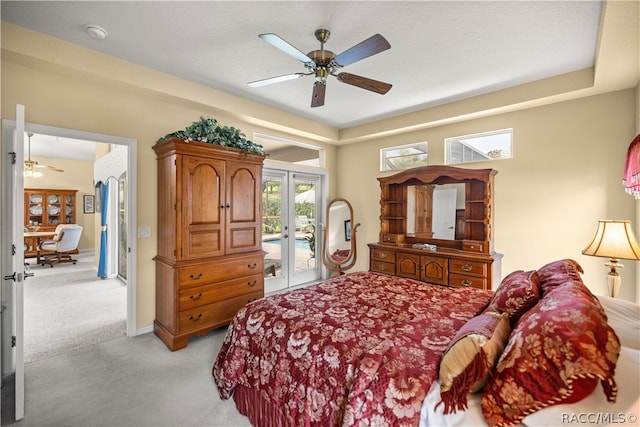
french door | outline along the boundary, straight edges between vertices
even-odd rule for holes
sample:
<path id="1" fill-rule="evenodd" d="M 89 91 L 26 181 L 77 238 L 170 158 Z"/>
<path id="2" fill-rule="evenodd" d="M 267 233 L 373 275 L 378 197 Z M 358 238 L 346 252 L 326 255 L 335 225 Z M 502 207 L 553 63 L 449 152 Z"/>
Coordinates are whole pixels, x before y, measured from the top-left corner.
<path id="1" fill-rule="evenodd" d="M 321 278 L 321 245 L 323 208 L 322 175 L 265 167 L 263 171 L 262 194 L 262 246 L 265 253 L 265 293 L 272 293 Z"/>

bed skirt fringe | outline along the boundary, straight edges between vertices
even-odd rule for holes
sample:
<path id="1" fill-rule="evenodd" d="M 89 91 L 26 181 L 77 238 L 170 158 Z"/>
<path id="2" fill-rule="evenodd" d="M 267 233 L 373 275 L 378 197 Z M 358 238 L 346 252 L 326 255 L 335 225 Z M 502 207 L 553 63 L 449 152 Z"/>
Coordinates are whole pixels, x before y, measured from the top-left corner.
<path id="1" fill-rule="evenodd" d="M 237 408 L 240 413 L 248 417 L 251 423 L 255 427 L 282 427 L 292 425 L 292 421 L 285 414 L 280 407 L 275 406 L 270 402 L 264 399 L 261 395 L 259 391 L 245 387 L 237 383 L 234 391 L 233 398 Z"/>

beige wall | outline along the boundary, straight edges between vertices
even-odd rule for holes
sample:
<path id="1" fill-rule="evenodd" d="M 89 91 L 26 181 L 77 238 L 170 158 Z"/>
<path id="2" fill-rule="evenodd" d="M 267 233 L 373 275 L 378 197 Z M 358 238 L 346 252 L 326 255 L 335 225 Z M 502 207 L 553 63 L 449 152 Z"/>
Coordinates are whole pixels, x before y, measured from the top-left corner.
<path id="1" fill-rule="evenodd" d="M 138 148 L 137 225 L 151 227 L 152 239 L 137 240 L 137 329 L 151 326 L 155 315 L 155 267 L 152 259 L 156 252 L 156 160 L 151 148 L 159 137 L 188 125 L 202 116 L 214 117 L 224 124 L 239 128 L 249 137 L 257 132 L 324 147 L 331 197 L 346 197 L 352 202 L 357 221 L 363 224 L 358 234 L 359 258 L 357 269 L 366 269 L 369 263 L 366 243 L 377 240 L 379 226 L 378 149 L 384 146 L 428 140 L 432 163 L 441 163 L 443 158 L 442 139 L 446 137 L 509 127 L 514 127 L 515 159 L 490 164 L 500 172 L 496 177 L 495 248 L 504 254 L 503 273 L 515 269 L 535 268 L 548 261 L 563 257 L 575 257 L 586 269 L 585 279 L 595 293 L 604 293 L 604 260 L 582 256 L 580 252 L 591 236 L 600 217 L 633 218 L 635 202 L 623 192 L 620 182 L 624 152 L 635 131 L 637 94 L 631 90 L 586 98 L 576 101 L 446 125 L 355 144 L 335 147 L 344 132 L 266 106 L 254 103 L 7 24 L 2 23 L 1 117 L 14 119 L 16 103 L 26 105 L 26 122 L 136 139 Z M 635 272 L 635 262 L 625 262 L 622 296 L 633 299 L 635 292 L 628 285 Z M 384 125 L 392 129 L 397 120 L 385 120 Z M 503 101 L 507 91 L 503 91 L 499 102 Z M 434 109 L 440 113 L 448 109 Z"/>
<path id="2" fill-rule="evenodd" d="M 138 152 L 137 168 L 138 186 L 137 222 L 139 227 L 151 227 L 152 238 L 137 240 L 137 330 L 152 325 L 155 315 L 155 266 L 152 258 L 156 255 L 157 183 L 155 154 L 151 148 L 160 137 L 176 130 L 183 129 L 201 116 L 214 117 L 221 123 L 241 129 L 250 138 L 256 132 L 323 147 L 327 169 L 331 175 L 335 170 L 336 147 L 326 143 L 330 136 L 338 133 L 303 119 L 296 119 L 283 113 L 274 122 L 285 116 L 292 126 L 284 126 L 263 121 L 250 120 L 223 109 L 228 105 L 237 108 L 243 102 L 215 91 L 101 55 L 94 52 L 7 24 L 2 22 L 2 41 L 3 47 L 1 68 L 2 118 L 15 119 L 15 104 L 26 105 L 26 122 L 37 124 L 131 138 L 137 140 Z M 257 104 L 247 104 L 246 110 L 257 112 L 265 118 L 276 112 Z M 296 129 L 307 127 L 323 137 L 314 140 Z M 121 76 L 126 79 L 140 81 L 140 87 L 117 80 Z M 330 193 L 335 193 L 335 179 L 329 178 Z M 144 88 L 148 84 L 157 87 L 157 91 Z M 169 95 L 165 92 L 179 93 L 180 95 Z M 7 52 L 7 44 L 13 47 Z"/>
<path id="3" fill-rule="evenodd" d="M 32 156 L 32 159 L 40 163 L 56 167 L 63 170 L 65 172 L 43 171 L 44 176 L 40 178 L 24 178 L 24 188 L 43 188 L 77 190 L 76 197 L 77 208 L 76 209 L 76 222 L 83 227 L 83 231 L 79 245 L 79 250 L 93 250 L 95 239 L 95 224 L 94 222 L 95 214 L 84 214 L 83 209 L 83 195 L 94 195 L 93 176 L 93 162 L 88 161 L 66 160 L 55 158 L 41 158 Z"/>
<path id="4" fill-rule="evenodd" d="M 338 194 L 350 200 L 353 205 L 355 220 L 362 223 L 358 233 L 358 260 L 355 269 L 368 269 L 368 249 L 365 243 L 378 241 L 379 223 L 379 152 L 380 148 L 406 143 L 428 141 L 429 164 L 444 164 L 444 138 L 507 128 L 514 128 L 513 159 L 465 165 L 469 167 L 493 168 L 498 171 L 495 180 L 494 242 L 496 251 L 504 254 L 502 265 L 503 276 L 516 269 L 532 270 L 556 259 L 573 258 L 583 266 L 585 283 L 595 294 L 607 294 L 605 259 L 581 255 L 582 251 L 592 237 L 599 219 L 635 219 L 635 203 L 633 198 L 626 194 L 621 183 L 626 151 L 635 131 L 635 90 L 626 90 L 537 108 L 413 132 L 396 137 L 375 140 L 340 147 L 338 153 Z M 636 261 L 624 261 L 621 296 L 631 300 L 636 298 L 635 279 Z M 352 159 L 358 159 L 358 168 L 353 168 Z"/>

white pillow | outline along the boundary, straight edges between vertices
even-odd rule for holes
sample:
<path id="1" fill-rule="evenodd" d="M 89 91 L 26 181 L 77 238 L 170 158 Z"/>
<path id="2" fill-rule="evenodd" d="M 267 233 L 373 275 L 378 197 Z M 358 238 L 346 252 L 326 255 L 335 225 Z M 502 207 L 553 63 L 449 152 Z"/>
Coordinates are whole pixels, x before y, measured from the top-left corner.
<path id="1" fill-rule="evenodd" d="M 614 329 L 620 340 L 621 346 L 627 347 L 640 350 L 640 305 L 629 301 L 618 298 L 614 298 L 606 296 L 597 296 L 603 307 L 607 316 L 607 323 Z"/>

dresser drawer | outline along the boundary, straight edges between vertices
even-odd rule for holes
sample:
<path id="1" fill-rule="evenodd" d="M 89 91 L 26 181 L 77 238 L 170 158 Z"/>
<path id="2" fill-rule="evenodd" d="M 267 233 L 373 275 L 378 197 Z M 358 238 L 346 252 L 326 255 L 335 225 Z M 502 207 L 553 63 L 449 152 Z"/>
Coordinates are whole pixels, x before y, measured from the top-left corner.
<path id="1" fill-rule="evenodd" d="M 186 332 L 203 328 L 210 326 L 220 326 L 229 323 L 240 309 L 249 302 L 259 299 L 263 297 L 263 292 L 259 291 L 239 296 L 205 305 L 181 312 L 180 311 L 178 328 L 180 332 Z"/>
<path id="2" fill-rule="evenodd" d="M 179 296 L 179 311 L 187 310 L 204 305 L 249 293 L 264 292 L 263 284 L 264 280 L 262 274 L 256 274 L 256 275 L 244 277 L 207 285 L 196 287 L 191 287 L 180 291 Z"/>
<path id="3" fill-rule="evenodd" d="M 459 287 L 472 287 L 480 289 L 485 289 L 487 282 L 485 278 L 481 277 L 477 277 L 458 274 L 449 274 L 449 285 Z"/>
<path id="4" fill-rule="evenodd" d="M 374 260 L 382 261 L 387 262 L 395 262 L 395 251 L 375 248 L 371 250 L 371 259 Z"/>
<path id="5" fill-rule="evenodd" d="M 379 261 L 375 260 L 371 260 L 370 263 L 370 271 L 380 272 L 390 274 L 395 274 L 395 263 Z"/>
<path id="6" fill-rule="evenodd" d="M 232 259 L 181 267 L 178 270 L 179 288 L 185 288 L 207 284 L 255 274 L 262 274 L 263 270 L 263 253 L 246 256 Z"/>
<path id="7" fill-rule="evenodd" d="M 475 261 L 459 260 L 453 259 L 449 259 L 449 272 L 453 274 L 457 274 L 479 276 L 484 276 L 487 274 L 486 269 L 486 263 Z"/>

